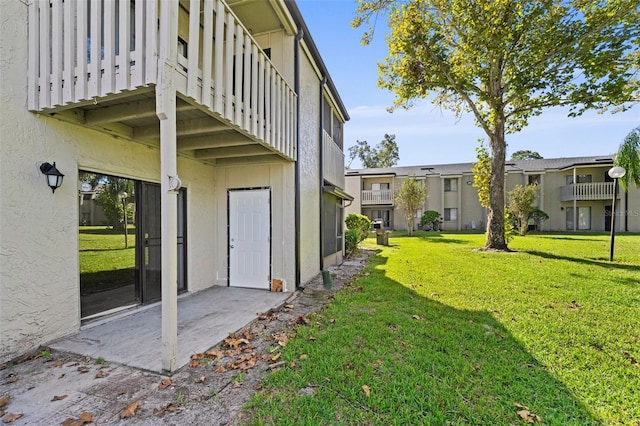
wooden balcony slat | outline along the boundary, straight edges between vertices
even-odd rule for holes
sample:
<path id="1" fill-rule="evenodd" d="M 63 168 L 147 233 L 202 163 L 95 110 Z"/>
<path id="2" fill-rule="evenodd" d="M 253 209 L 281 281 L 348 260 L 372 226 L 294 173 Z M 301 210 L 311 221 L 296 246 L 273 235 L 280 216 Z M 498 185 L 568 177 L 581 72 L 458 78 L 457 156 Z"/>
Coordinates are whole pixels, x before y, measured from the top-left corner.
<path id="1" fill-rule="evenodd" d="M 63 61 L 63 54 L 64 50 L 63 45 L 63 4 L 60 2 L 52 2 L 51 55 L 51 103 L 54 105 L 63 105 L 62 97 Z"/>
<path id="2" fill-rule="evenodd" d="M 65 104 L 75 101 L 75 66 L 74 62 L 76 55 L 76 45 L 73 36 L 73 32 L 65 28 L 64 35 L 64 50 L 65 54 L 64 58 L 63 85 L 62 103 Z M 64 23 L 68 26 L 73 21 L 75 14 L 75 2 L 64 2 L 63 7 Z"/>
<path id="3" fill-rule="evenodd" d="M 214 20 L 213 16 L 214 8 L 214 4 L 213 0 L 205 0 L 204 5 L 203 24 L 204 22 L 203 33 L 203 51 L 202 84 L 201 102 L 210 109 L 213 107 L 213 103 L 211 87 L 212 73 L 213 43 L 213 28 Z"/>
<path id="4" fill-rule="evenodd" d="M 28 109 L 33 111 L 38 109 L 39 102 L 38 101 L 39 96 L 38 87 L 39 78 L 37 71 L 39 68 L 39 53 L 38 46 L 40 39 L 39 10 L 37 2 L 30 2 L 28 8 L 29 17 L 28 36 L 29 49 L 28 56 Z"/>
<path id="5" fill-rule="evenodd" d="M 50 88 L 51 74 L 51 67 L 49 59 L 50 51 L 50 22 L 48 18 L 49 2 L 48 0 L 39 0 L 39 6 L 40 16 L 39 23 L 41 31 L 39 55 L 40 73 L 39 75 L 40 79 L 39 88 L 40 86 L 40 105 L 51 106 L 51 92 Z"/>
<path id="6" fill-rule="evenodd" d="M 146 65 L 145 63 L 144 56 L 145 43 L 146 35 L 144 31 L 145 8 L 146 2 L 138 2 L 135 2 L 135 47 L 134 45 L 135 58 L 130 58 L 135 62 L 135 66 L 131 70 L 130 68 L 131 74 L 130 84 L 134 87 L 139 87 L 143 85 Z"/>
<path id="7" fill-rule="evenodd" d="M 200 31 L 200 0 L 190 0 L 189 27 L 188 57 L 187 76 L 187 96 L 197 100 L 201 99 L 200 98 L 197 93 L 198 85 L 198 78 L 197 80 L 199 65 L 198 67 Z M 203 86 L 208 86 L 209 82 L 203 83 Z"/>
<path id="8" fill-rule="evenodd" d="M 75 92 L 74 101 L 77 102 L 87 98 L 88 83 L 87 79 L 88 69 L 88 47 L 87 43 L 88 37 L 87 19 L 81 19 L 76 21 L 77 28 L 76 45 L 77 43 L 76 59 L 77 57 L 76 65 Z M 76 10 L 77 12 L 77 16 L 87 16 L 87 2 L 78 2 Z"/>
<path id="9" fill-rule="evenodd" d="M 232 122 L 233 118 L 233 71 L 234 45 L 233 41 L 235 36 L 235 19 L 231 14 L 227 14 L 227 19 L 226 32 L 225 55 L 226 61 L 223 62 L 226 64 L 225 71 L 225 78 L 224 82 L 225 92 L 225 99 L 224 118 Z"/>
<path id="10" fill-rule="evenodd" d="M 100 95 L 104 96 L 115 92 L 115 0 L 104 0 L 104 46 L 102 55 L 104 56 L 101 66 L 102 80 Z M 100 63 L 99 59 L 97 62 Z"/>
<path id="11" fill-rule="evenodd" d="M 119 46 L 118 44 L 119 53 L 116 59 L 116 63 L 118 70 L 116 77 L 116 91 L 119 92 L 130 89 L 130 48 L 131 50 L 130 41 L 131 36 L 130 19 L 130 0 L 119 0 L 119 29 L 118 33 L 119 37 Z"/>
<path id="12" fill-rule="evenodd" d="M 145 65 L 145 84 L 151 84 L 157 81 L 158 44 L 158 36 L 156 30 L 155 30 L 158 17 L 157 2 L 153 1 L 151 2 L 146 2 L 145 19 L 145 23 L 146 35 L 144 55 L 140 59 Z"/>

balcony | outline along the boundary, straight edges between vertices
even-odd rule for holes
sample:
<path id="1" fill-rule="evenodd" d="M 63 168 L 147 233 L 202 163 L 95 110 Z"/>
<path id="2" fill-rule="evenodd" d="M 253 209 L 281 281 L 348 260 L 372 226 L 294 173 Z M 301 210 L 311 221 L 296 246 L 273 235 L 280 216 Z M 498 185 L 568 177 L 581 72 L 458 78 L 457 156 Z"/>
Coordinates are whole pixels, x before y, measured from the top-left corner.
<path id="1" fill-rule="evenodd" d="M 393 190 L 389 189 L 385 189 L 383 190 L 363 190 L 361 194 L 361 205 L 394 205 L 394 195 Z"/>
<path id="2" fill-rule="evenodd" d="M 596 182 L 594 183 L 581 183 L 568 185 L 561 188 L 561 201 L 600 200 L 609 200 L 613 198 L 614 188 L 614 182 Z"/>
<path id="3" fill-rule="evenodd" d="M 323 131 L 323 162 L 324 180 L 339 188 L 344 189 L 345 184 L 344 167 L 344 153 L 327 132 Z"/>
<path id="4" fill-rule="evenodd" d="M 296 94 L 231 8 L 222 0 L 185 0 L 165 8 L 157 1 L 42 0 L 29 2 L 28 109 L 133 140 L 153 145 L 159 143 L 158 120 L 156 116 L 156 92 L 167 82 L 172 82 L 176 92 L 178 150 L 203 161 L 222 164 L 237 156 L 291 161 L 296 158 Z M 269 2 L 257 2 L 252 13 L 273 19 L 279 14 Z M 177 25 L 183 38 L 176 40 L 177 49 L 161 49 L 166 36 Z M 171 52 L 167 58 L 160 57 L 164 51 Z"/>

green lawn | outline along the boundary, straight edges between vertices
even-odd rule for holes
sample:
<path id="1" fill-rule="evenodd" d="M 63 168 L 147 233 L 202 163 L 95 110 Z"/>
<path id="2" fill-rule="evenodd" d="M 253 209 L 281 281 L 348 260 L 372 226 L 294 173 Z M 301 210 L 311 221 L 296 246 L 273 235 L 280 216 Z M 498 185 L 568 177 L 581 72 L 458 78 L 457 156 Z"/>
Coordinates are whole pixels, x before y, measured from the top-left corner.
<path id="1" fill-rule="evenodd" d="M 390 236 L 391 247 L 382 247 L 359 280 L 337 293 L 334 301 L 297 332 L 297 336 L 281 352 L 288 366 L 268 376 L 245 414 L 247 424 L 310 425 L 330 424 L 377 425 L 432 425 L 451 424 L 499 425 L 527 424 L 524 418 L 552 425 L 584 424 L 639 425 L 640 417 L 640 235 L 616 235 L 615 262 L 608 262 L 609 236 L 601 234 L 533 234 L 512 240 L 513 253 L 478 252 L 485 238 L 482 234 L 448 233 L 419 233 L 413 238 Z M 368 239 L 365 243 L 372 246 L 376 240 Z"/>
<path id="2" fill-rule="evenodd" d="M 124 230 L 115 230 L 102 226 L 80 226 L 79 231 L 79 256 L 81 280 L 81 293 L 85 295 L 115 288 L 134 283 L 135 271 L 135 227 L 129 226 L 128 230 L 128 248 L 125 248 Z"/>

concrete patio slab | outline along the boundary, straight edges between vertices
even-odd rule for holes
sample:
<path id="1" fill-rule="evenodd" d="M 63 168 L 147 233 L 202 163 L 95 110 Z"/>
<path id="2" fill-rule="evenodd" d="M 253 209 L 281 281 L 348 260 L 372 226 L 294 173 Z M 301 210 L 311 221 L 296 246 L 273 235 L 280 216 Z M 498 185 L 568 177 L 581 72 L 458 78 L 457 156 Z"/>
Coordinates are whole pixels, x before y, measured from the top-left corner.
<path id="1" fill-rule="evenodd" d="M 212 287 L 212 288 L 183 296 L 178 299 L 178 351 L 177 364 L 179 369 L 188 363 L 192 354 L 203 352 L 220 342 L 231 332 L 235 332 L 256 318 L 257 313 L 265 312 L 282 304 L 293 293 L 271 292 L 262 290 L 226 287 Z M 53 349 L 102 359 L 154 372 L 162 372 L 161 304 L 154 305 L 118 315 L 118 317 L 90 324 L 77 333 L 55 341 L 48 345 Z"/>

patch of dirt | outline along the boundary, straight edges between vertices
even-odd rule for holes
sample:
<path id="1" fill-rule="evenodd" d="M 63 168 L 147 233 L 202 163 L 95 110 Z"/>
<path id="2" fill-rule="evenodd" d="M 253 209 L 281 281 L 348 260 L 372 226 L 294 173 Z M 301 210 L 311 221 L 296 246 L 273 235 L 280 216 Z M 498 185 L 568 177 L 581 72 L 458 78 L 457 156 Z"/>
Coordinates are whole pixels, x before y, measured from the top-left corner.
<path id="1" fill-rule="evenodd" d="M 358 254 L 345 260 L 342 265 L 329 268 L 332 283 L 331 288 L 326 288 L 321 273 L 299 290 L 279 308 L 259 314 L 257 318 L 204 353 L 192 354 L 190 363 L 170 377 L 143 371 L 109 362 L 97 366 L 94 361 L 77 355 L 53 351 L 50 359 L 44 360 L 38 356 L 28 356 L 1 371 L 0 397 L 10 398 L 2 408 L 8 413 L 12 412 L 12 399 L 16 401 L 15 408 L 27 407 L 33 392 L 42 387 L 39 394 L 65 395 L 61 401 L 47 404 L 52 413 L 45 413 L 43 405 L 39 406 L 39 420 L 27 415 L 16 420 L 11 424 L 96 424 L 105 425 L 124 424 L 133 425 L 182 424 L 205 425 L 234 425 L 240 420 L 241 410 L 259 388 L 262 379 L 270 370 L 282 364 L 274 348 L 295 337 L 295 328 L 308 322 L 308 315 L 319 311 L 333 300 L 334 294 L 355 279 L 366 265 L 374 250 L 361 250 Z M 83 366 L 88 373 L 79 375 L 77 366 Z M 74 381 L 64 382 L 72 376 Z"/>

